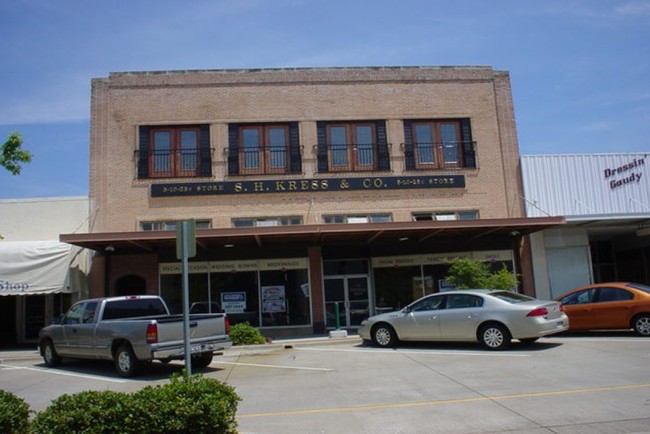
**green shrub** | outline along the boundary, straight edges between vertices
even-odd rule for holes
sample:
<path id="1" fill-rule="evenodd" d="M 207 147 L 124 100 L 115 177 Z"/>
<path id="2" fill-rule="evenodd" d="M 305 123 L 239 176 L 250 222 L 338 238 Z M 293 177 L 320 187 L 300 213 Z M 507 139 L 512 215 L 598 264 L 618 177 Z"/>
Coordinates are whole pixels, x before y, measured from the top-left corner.
<path id="1" fill-rule="evenodd" d="M 111 433 L 154 433 L 161 434 L 204 433 L 237 434 L 235 415 L 240 399 L 232 387 L 213 379 L 204 379 L 201 375 L 189 376 L 172 375 L 170 384 L 151 386 L 147 386 L 139 391 L 131 394 L 109 391 L 86 391 L 71 395 L 62 395 L 32 421 L 31 427 L 34 434 Z"/>
<path id="2" fill-rule="evenodd" d="M 263 344 L 267 341 L 261 334 L 259 330 L 252 326 L 247 321 L 242 323 L 236 324 L 230 327 L 230 338 L 234 346 L 235 345 L 248 345 Z"/>
<path id="3" fill-rule="evenodd" d="M 200 374 L 189 377 L 172 376 L 170 385 L 147 386 L 134 394 L 135 402 L 134 415 L 132 423 L 137 432 L 174 433 L 221 433 L 228 434 L 237 433 L 235 415 L 240 398 L 232 387 L 213 379 L 204 379 Z"/>
<path id="4" fill-rule="evenodd" d="M 446 276 L 445 279 L 459 289 L 496 289 L 511 290 L 517 286 L 517 279 L 515 275 L 509 271 L 503 266 L 498 272 L 491 272 L 489 265 L 475 260 L 463 258 L 458 258 L 453 260 Z"/>
<path id="5" fill-rule="evenodd" d="M 8 434 L 19 434 L 28 433 L 30 408 L 24 400 L 9 392 L 0 389 L 0 432 Z"/>
<path id="6" fill-rule="evenodd" d="M 50 406 L 38 414 L 32 422 L 32 429 L 34 433 L 43 434 L 105 433 L 134 432 L 129 430 L 128 417 L 132 405 L 130 394 L 107 391 L 85 391 L 71 395 L 65 394 L 54 400 Z"/>

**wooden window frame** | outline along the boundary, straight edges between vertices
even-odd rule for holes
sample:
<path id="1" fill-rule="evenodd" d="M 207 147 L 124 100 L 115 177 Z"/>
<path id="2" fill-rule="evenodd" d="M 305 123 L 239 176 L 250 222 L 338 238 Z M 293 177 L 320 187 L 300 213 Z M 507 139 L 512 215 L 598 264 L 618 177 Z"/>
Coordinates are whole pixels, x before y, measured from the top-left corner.
<path id="1" fill-rule="evenodd" d="M 197 126 L 169 126 L 165 127 L 154 127 L 149 130 L 148 157 L 148 178 L 189 177 L 196 177 L 200 175 L 201 157 L 201 129 Z M 196 144 L 194 151 L 194 167 L 190 170 L 183 170 L 184 158 L 187 157 L 182 146 L 182 133 L 190 131 L 195 134 Z M 156 150 L 155 141 L 157 133 L 169 133 L 170 141 L 168 155 L 161 154 Z M 157 170 L 160 157 L 167 157 L 167 162 L 168 170 Z"/>
<path id="2" fill-rule="evenodd" d="M 460 120 L 448 119 L 450 120 L 429 120 L 413 121 L 411 127 L 413 138 L 413 150 L 415 165 L 416 169 L 460 168 L 464 167 L 463 154 L 461 144 L 463 143 L 462 126 Z M 456 160 L 447 162 L 445 156 L 444 142 L 442 138 L 441 126 L 453 124 L 457 138 L 456 142 Z M 421 161 L 421 155 L 419 151 L 419 143 L 431 145 L 433 162 Z M 427 140 L 420 140 L 417 134 L 417 126 L 425 125 L 430 127 L 431 135 Z"/>
<path id="3" fill-rule="evenodd" d="M 357 122 L 345 123 L 337 122 L 335 123 L 329 123 L 325 126 L 326 136 L 326 142 L 328 150 L 328 163 L 329 171 L 334 172 L 359 171 L 375 171 L 378 163 L 378 150 L 377 127 L 375 122 Z M 371 159 L 370 163 L 364 164 L 360 161 L 364 155 L 359 143 L 357 132 L 357 127 L 368 127 L 371 131 L 370 155 Z M 333 147 L 342 145 L 332 143 L 332 128 L 344 128 L 346 141 L 344 149 L 338 150 Z M 339 152 L 344 150 L 348 164 L 336 164 L 337 160 L 335 152 Z M 363 146 L 367 144 L 360 144 Z"/>
<path id="4" fill-rule="evenodd" d="M 258 124 L 254 125 L 249 124 L 237 126 L 237 135 L 239 167 L 239 174 L 243 175 L 256 174 L 280 174 L 289 173 L 290 169 L 290 129 L 288 124 Z M 250 151 L 251 147 L 248 148 L 244 146 L 244 130 L 256 130 L 258 133 L 258 140 L 257 151 Z M 271 129 L 282 129 L 284 132 L 284 143 L 283 147 L 271 145 Z M 248 167 L 247 163 L 252 156 L 254 155 L 258 163 L 255 167 Z M 280 154 L 283 161 L 282 165 L 273 164 Z"/>

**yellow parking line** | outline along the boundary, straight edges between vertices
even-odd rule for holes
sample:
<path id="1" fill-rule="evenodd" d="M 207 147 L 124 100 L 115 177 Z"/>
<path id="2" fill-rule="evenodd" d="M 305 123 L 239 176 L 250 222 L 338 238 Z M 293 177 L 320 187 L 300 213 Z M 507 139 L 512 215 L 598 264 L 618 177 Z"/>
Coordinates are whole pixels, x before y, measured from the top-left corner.
<path id="1" fill-rule="evenodd" d="M 589 393 L 646 388 L 650 388 L 650 383 L 643 384 L 601 387 L 555 391 L 526 393 L 488 397 L 480 397 L 416 402 L 393 404 L 383 404 L 349 407 L 313 409 L 307 410 L 296 410 L 277 412 L 242 414 L 237 415 L 238 419 L 261 417 L 327 413 L 359 411 L 386 409 L 392 409 L 427 406 L 446 404 L 468 403 L 486 401 L 491 401 L 513 399 L 567 395 L 583 393 Z"/>

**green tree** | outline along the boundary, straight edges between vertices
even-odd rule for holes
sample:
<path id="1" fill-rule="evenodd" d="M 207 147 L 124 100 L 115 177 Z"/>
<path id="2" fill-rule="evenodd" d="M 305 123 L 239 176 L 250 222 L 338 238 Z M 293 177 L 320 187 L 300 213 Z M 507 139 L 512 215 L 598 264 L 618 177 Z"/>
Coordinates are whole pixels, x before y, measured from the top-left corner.
<path id="1" fill-rule="evenodd" d="M 503 266 L 499 271 L 492 273 L 487 264 L 475 260 L 464 258 L 458 258 L 453 260 L 445 278 L 457 288 L 462 289 L 499 289 L 510 290 L 517 286 L 517 277 Z"/>
<path id="2" fill-rule="evenodd" d="M 6 169 L 14 175 L 20 174 L 21 170 L 21 163 L 29 163 L 32 159 L 32 155 L 29 151 L 22 149 L 23 139 L 19 132 L 12 132 L 9 136 L 7 140 L 2 146 L 0 154 L 0 165 Z"/>

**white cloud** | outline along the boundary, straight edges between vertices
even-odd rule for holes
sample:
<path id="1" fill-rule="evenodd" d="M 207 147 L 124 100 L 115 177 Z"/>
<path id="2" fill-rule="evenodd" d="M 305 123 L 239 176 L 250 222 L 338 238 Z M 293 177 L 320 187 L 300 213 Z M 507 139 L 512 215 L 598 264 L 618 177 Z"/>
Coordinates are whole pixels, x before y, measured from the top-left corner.
<path id="1" fill-rule="evenodd" d="M 650 16 L 650 2 L 646 0 L 635 0 L 613 8 L 615 12 L 618 16 L 626 17 L 641 17 Z"/>

